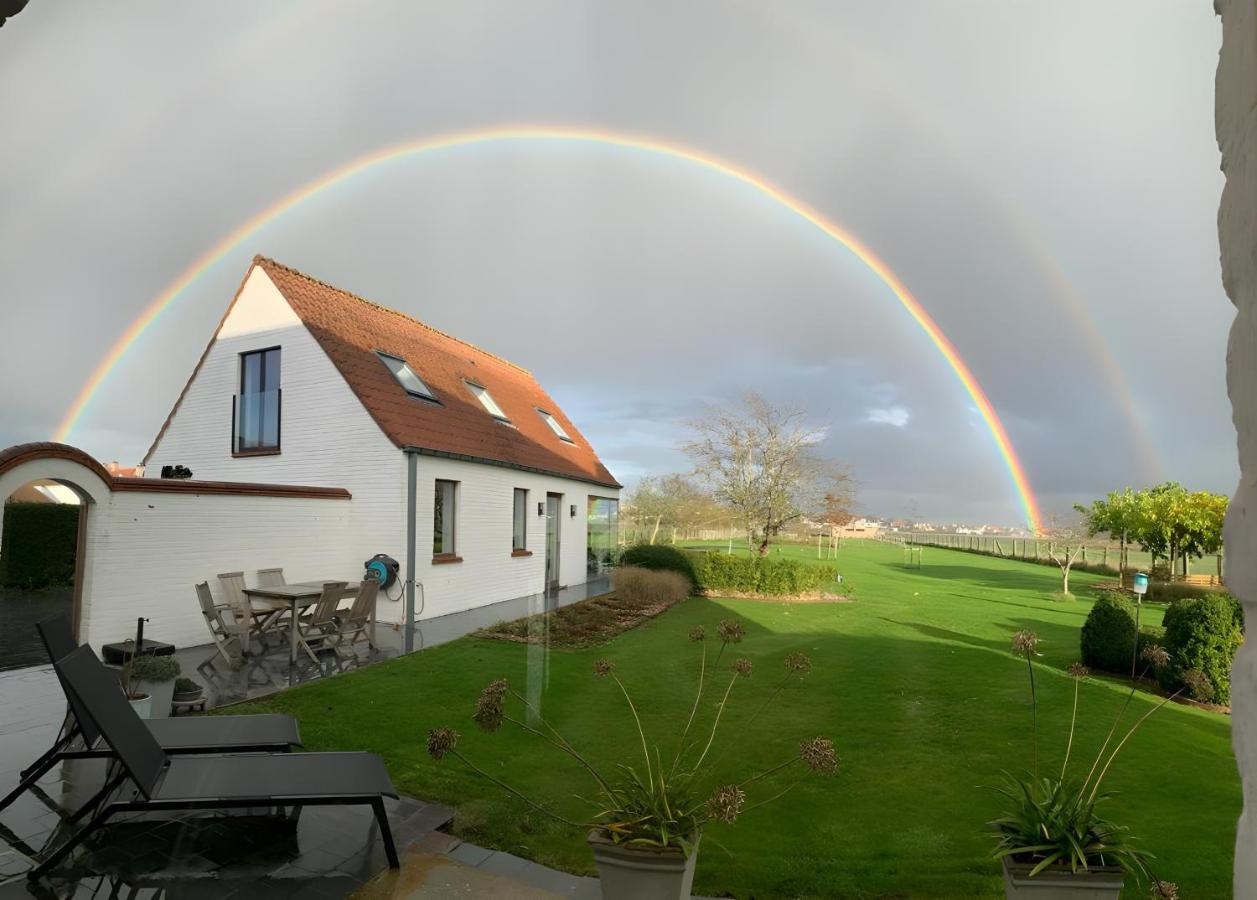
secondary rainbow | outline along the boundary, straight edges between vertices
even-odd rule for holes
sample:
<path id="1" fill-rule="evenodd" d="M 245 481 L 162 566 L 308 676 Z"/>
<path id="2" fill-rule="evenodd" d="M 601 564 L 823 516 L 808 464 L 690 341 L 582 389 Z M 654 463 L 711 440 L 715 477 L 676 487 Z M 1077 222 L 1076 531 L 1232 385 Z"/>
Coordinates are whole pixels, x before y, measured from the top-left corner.
<path id="1" fill-rule="evenodd" d="M 780 204 L 847 249 L 878 276 L 941 353 L 969 395 L 992 436 L 1023 509 L 1027 526 L 1037 534 L 1041 529 L 1041 513 L 1022 466 L 998 413 L 951 341 L 890 267 L 856 236 L 815 209 L 747 169 L 701 151 L 649 137 L 583 128 L 516 126 L 458 132 L 405 142 L 360 156 L 298 188 L 245 221 L 208 250 L 169 284 L 130 324 L 98 364 L 72 402 L 57 429 L 53 439 L 65 442 L 104 381 L 137 338 L 170 307 L 187 287 L 262 226 L 324 190 L 370 168 L 389 161 L 437 151 L 493 142 L 576 142 L 644 151 L 689 162 L 751 187 Z"/>

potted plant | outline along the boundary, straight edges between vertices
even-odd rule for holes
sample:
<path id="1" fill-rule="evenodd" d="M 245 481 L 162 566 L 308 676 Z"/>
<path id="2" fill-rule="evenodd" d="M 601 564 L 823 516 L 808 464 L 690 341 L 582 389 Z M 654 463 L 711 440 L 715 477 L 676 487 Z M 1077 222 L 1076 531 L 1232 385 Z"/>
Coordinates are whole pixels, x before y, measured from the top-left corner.
<path id="1" fill-rule="evenodd" d="M 733 823 L 741 814 L 785 794 L 796 781 L 747 806 L 747 793 L 799 764 L 824 775 L 833 774 L 839 765 L 832 740 L 821 736 L 806 740 L 780 763 L 754 775 L 735 780 L 712 775 L 724 752 L 711 753 L 720 724 L 736 685 L 753 674 L 751 660 L 737 658 L 722 675 L 719 663 L 727 648 L 743 639 L 744 627 L 737 620 L 723 620 L 716 629 L 722 645 L 709 666 L 705 629 L 696 626 L 689 638 L 701 646 L 696 695 L 683 728 L 665 746 L 649 741 L 631 694 L 615 672 L 612 660 L 600 659 L 593 666 L 594 675 L 615 684 L 634 723 L 637 740 L 631 751 L 637 762 L 620 762 L 611 772 L 592 762 L 560 734 L 528 700 L 513 690 L 505 679 L 494 680 L 481 692 L 473 718 L 482 730 L 495 732 L 506 722 L 574 759 L 593 781 L 587 818 L 570 819 L 533 800 L 480 767 L 457 749 L 459 734 L 450 727 L 435 728 L 428 733 L 428 752 L 436 761 L 452 755 L 475 772 L 541 812 L 575 828 L 586 829 L 606 900 L 682 900 L 689 898 L 701 836 L 708 821 Z M 743 729 L 769 707 L 788 683 L 811 672 L 811 660 L 801 652 L 785 656 L 783 675 L 768 698 L 743 725 Z M 702 700 L 709 681 L 719 701 L 704 711 Z M 512 705 L 518 705 L 527 715 L 512 715 Z M 695 728 L 709 714 L 711 722 Z"/>
<path id="2" fill-rule="evenodd" d="M 122 682 L 124 691 L 140 718 L 161 718 L 169 715 L 176 677 L 180 674 L 180 666 L 173 656 L 157 656 L 150 654 L 141 654 L 131 658 L 122 668 Z"/>
<path id="3" fill-rule="evenodd" d="M 1136 690 L 1133 686 L 1085 776 L 1080 779 L 1070 773 L 1069 765 L 1077 718 L 1079 684 L 1090 672 L 1080 663 L 1071 664 L 1068 671 L 1074 679 L 1073 709 L 1060 773 L 1040 774 L 1037 734 L 1037 695 L 1032 657 L 1036 655 L 1037 635 L 1023 630 L 1013 636 L 1013 653 L 1026 658 L 1030 684 L 1032 720 L 1032 772 L 1020 777 L 1005 773 L 1006 785 L 1000 791 L 1007 804 L 1003 815 L 990 823 L 998 845 L 994 856 L 1002 862 L 1006 898 L 1081 898 L 1096 900 L 1117 899 L 1128 875 L 1140 883 L 1150 878 L 1148 862 L 1153 858 L 1135 847 L 1127 829 L 1102 817 L 1096 808 L 1113 795 L 1100 789 L 1116 757 L 1143 722 L 1177 695 L 1167 697 L 1132 723 L 1114 744 L 1117 732 Z M 1169 663 L 1169 655 L 1163 648 L 1151 644 L 1143 649 L 1144 673 Z M 1153 880 L 1153 896 L 1170 896 L 1173 884 Z"/>
<path id="4" fill-rule="evenodd" d="M 204 689 L 202 685 L 187 677 L 180 677 L 175 680 L 174 686 L 173 701 L 177 703 L 190 703 L 198 701 L 201 697 Z"/>

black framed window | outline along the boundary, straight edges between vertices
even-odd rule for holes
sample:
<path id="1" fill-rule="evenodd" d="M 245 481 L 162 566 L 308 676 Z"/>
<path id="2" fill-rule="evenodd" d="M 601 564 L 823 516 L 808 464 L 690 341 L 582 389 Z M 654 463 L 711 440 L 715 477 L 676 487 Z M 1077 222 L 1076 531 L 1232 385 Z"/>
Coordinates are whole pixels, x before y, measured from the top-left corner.
<path id="1" fill-rule="evenodd" d="M 527 514 L 528 490 L 516 488 L 514 492 L 512 550 L 521 551 L 527 549 L 527 530 L 526 526 Z"/>
<path id="2" fill-rule="evenodd" d="M 457 482 L 437 479 L 435 483 L 433 556 L 446 556 L 455 554 L 456 488 Z"/>
<path id="3" fill-rule="evenodd" d="M 280 364 L 281 352 L 279 346 L 240 354 L 240 389 L 233 402 L 233 452 L 239 454 L 278 452 L 280 445 Z"/>

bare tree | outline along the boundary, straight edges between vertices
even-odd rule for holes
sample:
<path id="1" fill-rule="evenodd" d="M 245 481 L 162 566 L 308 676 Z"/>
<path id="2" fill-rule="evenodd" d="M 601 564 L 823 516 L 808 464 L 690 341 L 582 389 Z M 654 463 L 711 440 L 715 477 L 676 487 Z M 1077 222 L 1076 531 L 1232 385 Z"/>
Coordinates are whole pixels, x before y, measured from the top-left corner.
<path id="1" fill-rule="evenodd" d="M 710 487 L 716 500 L 736 510 L 746 532 L 748 548 L 758 547 L 760 555 L 766 553 L 770 540 L 787 524 L 807 514 L 822 514 L 827 506 L 850 492 L 850 477 L 838 463 L 817 456 L 815 450 L 825 436 L 825 430 L 806 426 L 802 410 L 775 408 L 758 394 L 750 393 L 737 408 L 716 408 L 704 417 L 690 423 L 696 437 L 680 447 L 693 460 L 698 477 Z"/>
<path id="2" fill-rule="evenodd" d="M 677 529 L 692 529 L 703 523 L 723 516 L 725 512 L 718 505 L 709 493 L 683 474 L 671 474 L 662 476 L 645 476 L 626 499 L 625 516 L 643 528 L 650 530 L 649 543 L 655 543 L 662 528 L 669 528 L 675 533 Z"/>
<path id="3" fill-rule="evenodd" d="M 1084 548 L 1089 532 L 1085 525 L 1076 525 L 1056 526 L 1055 521 L 1044 535 L 1049 541 L 1049 557 L 1061 568 L 1062 578 L 1062 594 L 1069 595 L 1069 581 L 1070 569 Z"/>

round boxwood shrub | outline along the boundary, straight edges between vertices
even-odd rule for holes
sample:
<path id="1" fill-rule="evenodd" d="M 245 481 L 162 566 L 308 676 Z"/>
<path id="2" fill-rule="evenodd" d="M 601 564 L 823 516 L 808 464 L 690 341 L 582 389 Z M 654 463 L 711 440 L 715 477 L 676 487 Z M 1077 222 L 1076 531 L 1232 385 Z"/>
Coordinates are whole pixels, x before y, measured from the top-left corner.
<path id="1" fill-rule="evenodd" d="M 1211 594 L 1201 597 L 1178 600 L 1171 604 L 1164 617 L 1166 648 L 1170 655 L 1170 664 L 1159 674 L 1163 687 L 1173 690 L 1192 686 L 1200 676 L 1185 677 L 1194 670 L 1202 674 L 1212 688 L 1212 700 L 1227 705 L 1230 700 L 1230 673 L 1235 654 L 1243 641 L 1243 621 L 1241 607 L 1235 599 L 1227 595 Z M 1193 688 L 1191 694 L 1201 694 L 1199 688 Z"/>
<path id="2" fill-rule="evenodd" d="M 685 552 L 673 546 L 654 544 L 636 544 L 625 549 L 621 556 L 621 565 L 660 571 L 674 571 L 686 576 L 695 590 L 699 587 L 699 582 L 692 562 Z"/>
<path id="3" fill-rule="evenodd" d="M 1114 591 L 1104 591 L 1096 600 L 1083 626 L 1081 634 L 1081 654 L 1083 663 L 1092 668 L 1112 672 L 1129 674 L 1135 637 L 1135 616 L 1132 604 L 1121 593 Z"/>

